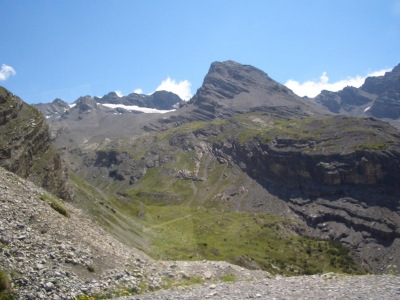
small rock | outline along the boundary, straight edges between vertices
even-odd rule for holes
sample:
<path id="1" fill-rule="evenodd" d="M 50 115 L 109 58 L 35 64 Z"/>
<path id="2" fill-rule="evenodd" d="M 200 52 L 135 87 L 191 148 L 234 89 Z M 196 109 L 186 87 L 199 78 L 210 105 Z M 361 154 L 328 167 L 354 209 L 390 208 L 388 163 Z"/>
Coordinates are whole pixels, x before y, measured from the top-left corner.
<path id="1" fill-rule="evenodd" d="M 0 242 L 3 244 L 8 245 L 10 243 L 10 239 L 6 236 L 2 235 L 0 238 Z"/>
<path id="2" fill-rule="evenodd" d="M 206 280 L 210 280 L 212 277 L 212 273 L 208 271 L 206 271 L 203 275 L 203 276 Z"/>
<path id="3" fill-rule="evenodd" d="M 46 291 L 50 291 L 54 288 L 54 284 L 51 282 L 49 282 L 45 284 L 44 287 Z"/>

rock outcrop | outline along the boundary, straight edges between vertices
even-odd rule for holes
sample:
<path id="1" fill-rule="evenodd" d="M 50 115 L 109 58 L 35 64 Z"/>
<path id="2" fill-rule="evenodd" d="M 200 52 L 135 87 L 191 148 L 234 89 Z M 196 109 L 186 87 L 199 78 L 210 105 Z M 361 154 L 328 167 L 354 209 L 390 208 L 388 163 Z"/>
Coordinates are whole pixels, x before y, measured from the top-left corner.
<path id="1" fill-rule="evenodd" d="M 3 88 L 0 88 L 0 135 L 1 139 L 0 148 L 0 165 L 10 171 L 33 182 L 39 186 L 43 187 L 52 193 L 66 200 L 72 200 L 72 189 L 68 181 L 68 176 L 56 148 L 51 144 L 47 122 L 40 112 L 35 108 L 23 102 L 20 98 Z"/>
<path id="2" fill-rule="evenodd" d="M 338 240 L 355 250 L 355 256 L 359 256 L 359 262 L 374 272 L 382 272 L 395 260 L 397 265 L 400 259 L 395 250 L 400 244 L 400 203 L 398 197 L 400 190 L 400 133 L 390 125 L 371 119 L 360 120 L 339 116 L 321 121 L 314 120 L 307 128 L 323 128 L 325 123 L 326 127 L 313 137 L 303 138 L 282 132 L 271 141 L 266 143 L 262 138 L 243 144 L 237 141 L 217 143 L 213 146 L 215 155 L 224 157 L 220 161 L 231 161 L 241 166 L 248 175 L 256 180 L 270 192 L 287 202 L 290 208 L 305 220 L 309 226 L 316 229 L 315 235 L 319 237 Z M 297 123 L 293 122 L 291 126 L 295 127 Z M 380 134 L 383 139 L 378 141 Z"/>
<path id="3" fill-rule="evenodd" d="M 202 183 L 202 191 L 191 197 L 191 201 L 201 204 L 208 201 L 230 203 L 229 209 L 275 214 L 303 220 L 312 230 L 306 234 L 321 238 L 338 240 L 353 250 L 354 258 L 369 271 L 380 273 L 387 271 L 386 265 L 400 265 L 400 256 L 395 252 L 400 243 L 400 203 L 397 196 L 400 192 L 400 133 L 393 126 L 373 118 L 359 119 L 343 116 L 323 118 L 283 119 L 272 117 L 266 113 L 251 113 L 227 119 L 222 122 L 217 121 L 189 130 L 184 125 L 173 131 L 164 132 L 161 139 L 156 135 L 146 139 L 128 142 L 121 140 L 111 144 L 111 148 L 88 153 L 83 161 L 85 166 L 80 172 L 86 177 L 95 174 L 102 177 L 104 181 L 118 181 L 120 191 L 132 189 L 137 184 L 142 185 L 141 180 L 150 169 L 157 169 L 158 177 L 164 180 L 182 180 Z M 155 197 L 169 201 L 185 201 L 183 197 L 153 192 Z M 215 176 L 231 181 L 230 185 L 226 183 L 220 191 L 214 186 Z M 219 175 L 214 167 L 216 162 L 225 166 L 227 171 Z M 191 168 L 174 168 L 175 164 L 181 166 L 184 155 L 188 156 L 186 160 Z M 236 181 L 241 182 L 241 186 L 236 185 Z M 136 158 L 136 151 L 140 156 Z"/>
<path id="4" fill-rule="evenodd" d="M 182 124 L 188 121 L 208 121 L 219 118 L 225 118 L 236 114 L 245 113 L 253 111 L 265 111 L 283 117 L 296 117 L 316 115 L 328 115 L 327 111 L 297 96 L 288 88 L 272 79 L 264 72 L 250 65 L 243 65 L 233 61 L 213 62 L 208 72 L 204 79 L 203 83 L 189 102 L 188 108 L 188 112 L 182 111 L 180 115 L 171 117 L 169 120 Z"/>
<path id="5" fill-rule="evenodd" d="M 382 119 L 386 119 L 398 127 L 400 123 L 396 122 L 400 117 L 400 63 L 392 71 L 388 72 L 383 76 L 372 77 L 368 77 L 360 88 L 351 87 L 347 87 L 340 91 L 336 92 L 322 91 L 320 95 L 311 100 L 315 103 L 325 107 L 334 113 L 338 113 L 357 117 L 364 116 L 371 116 Z"/>
<path id="6" fill-rule="evenodd" d="M 49 118 L 54 115 L 58 115 L 61 116 L 64 112 L 70 108 L 70 105 L 66 102 L 58 98 L 53 101 L 54 102 L 48 103 L 41 103 L 33 105 L 34 106 L 40 111 L 41 111 L 43 115 L 47 118 Z"/>

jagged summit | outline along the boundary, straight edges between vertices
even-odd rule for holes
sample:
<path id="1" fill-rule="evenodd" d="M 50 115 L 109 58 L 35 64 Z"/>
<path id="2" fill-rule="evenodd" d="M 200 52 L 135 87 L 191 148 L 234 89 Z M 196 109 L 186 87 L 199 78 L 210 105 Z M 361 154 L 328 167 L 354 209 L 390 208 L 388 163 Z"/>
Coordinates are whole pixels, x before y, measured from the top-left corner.
<path id="1" fill-rule="evenodd" d="M 152 108 L 160 110 L 171 110 L 177 108 L 183 101 L 179 96 L 171 92 L 165 91 L 157 91 L 150 95 L 132 93 L 128 95 L 120 97 L 114 92 L 110 92 L 109 94 L 105 95 L 101 98 L 95 96 L 94 99 L 97 103 L 117 104 L 121 104 L 129 106 L 134 105 L 141 107 Z"/>
<path id="2" fill-rule="evenodd" d="M 366 117 L 371 116 L 389 121 L 400 129 L 400 63 L 391 71 L 382 76 L 368 77 L 360 88 L 351 87 L 347 87 L 342 90 L 337 92 L 323 91 L 316 97 L 312 101 L 317 104 L 326 107 L 332 112 L 357 117 Z"/>
<path id="3" fill-rule="evenodd" d="M 366 78 L 365 83 L 359 88 L 362 90 L 371 94 L 379 95 L 383 93 L 388 90 L 395 90 L 400 93 L 400 63 L 391 71 L 386 73 L 382 76 L 370 77 Z"/>
<path id="4" fill-rule="evenodd" d="M 59 98 L 54 99 L 51 103 L 43 103 L 35 104 L 34 106 L 39 110 L 40 110 L 45 117 L 48 118 L 56 114 L 61 114 L 65 112 L 66 110 L 70 108 L 70 105 L 66 102 Z"/>
<path id="5" fill-rule="evenodd" d="M 127 110 L 122 107 L 121 108 L 113 109 L 103 106 L 97 106 L 97 103 L 104 104 L 109 104 L 125 106 L 135 106 L 145 108 L 150 108 L 155 110 L 173 110 L 179 107 L 184 101 L 177 95 L 171 92 L 163 91 L 156 91 L 151 95 L 147 95 L 132 93 L 128 95 L 120 97 L 114 92 L 110 92 L 102 97 L 92 97 L 88 95 L 80 97 L 71 105 L 60 99 L 55 99 L 52 103 L 42 104 L 42 103 L 34 105 L 36 107 L 48 118 L 54 117 L 58 118 L 66 111 L 73 107 L 81 113 L 90 111 L 91 110 L 100 109 L 101 111 L 113 114 L 116 113 L 122 113 L 127 112 L 140 113 L 140 110 Z"/>
<path id="6" fill-rule="evenodd" d="M 320 108 L 296 95 L 288 88 L 272 79 L 264 72 L 250 65 L 244 65 L 230 60 L 223 62 L 216 62 L 212 63 L 202 85 L 190 101 L 195 106 L 188 120 L 196 120 L 205 121 L 217 118 L 222 118 L 231 116 L 235 114 L 253 111 L 267 111 L 273 114 L 289 117 L 300 116 L 319 115 L 328 114 L 325 110 Z"/>
<path id="7" fill-rule="evenodd" d="M 236 110 L 248 109 L 252 107 L 271 106 L 292 106 L 292 102 L 298 104 L 303 104 L 301 99 L 294 94 L 290 89 L 272 79 L 264 72 L 250 65 L 243 65 L 233 61 L 226 61 L 224 62 L 216 62 L 212 63 L 202 85 L 198 90 L 192 100 L 194 103 L 199 102 L 209 102 L 216 101 L 221 104 Z"/>

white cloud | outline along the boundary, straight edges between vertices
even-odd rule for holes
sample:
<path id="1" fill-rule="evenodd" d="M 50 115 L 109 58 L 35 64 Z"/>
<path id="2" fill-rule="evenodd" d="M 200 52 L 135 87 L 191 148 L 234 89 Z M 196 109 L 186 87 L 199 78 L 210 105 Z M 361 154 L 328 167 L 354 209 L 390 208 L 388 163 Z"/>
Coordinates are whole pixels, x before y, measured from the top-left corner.
<path id="1" fill-rule="evenodd" d="M 137 94 L 143 94 L 143 93 L 142 89 L 138 88 L 139 89 L 135 89 L 133 92 Z"/>
<path id="2" fill-rule="evenodd" d="M 324 71 L 318 80 L 311 80 L 301 83 L 295 80 L 289 79 L 285 84 L 285 86 L 292 90 L 295 93 L 300 96 L 316 97 L 322 90 L 326 90 L 335 92 L 341 90 L 347 86 L 360 87 L 365 81 L 366 77 L 377 76 L 381 76 L 385 74 L 385 72 L 391 71 L 391 69 L 383 69 L 383 70 L 372 72 L 363 77 L 359 76 L 351 77 L 346 78 L 346 79 L 331 83 L 329 82 L 329 78 Z"/>
<path id="3" fill-rule="evenodd" d="M 16 75 L 16 71 L 10 66 L 3 64 L 2 65 L 0 72 L 0 80 L 7 80 L 9 76 L 14 75 Z"/>
<path id="4" fill-rule="evenodd" d="M 185 100 L 189 100 L 192 96 L 190 88 L 191 87 L 191 83 L 187 80 L 181 81 L 178 83 L 174 80 L 168 77 L 166 80 L 162 81 L 162 82 L 156 89 L 156 91 L 160 91 L 163 90 L 175 93 L 176 94 L 182 99 Z"/>
<path id="5" fill-rule="evenodd" d="M 123 95 L 121 91 L 120 90 L 116 90 L 115 93 L 116 93 L 118 97 L 123 97 Z"/>

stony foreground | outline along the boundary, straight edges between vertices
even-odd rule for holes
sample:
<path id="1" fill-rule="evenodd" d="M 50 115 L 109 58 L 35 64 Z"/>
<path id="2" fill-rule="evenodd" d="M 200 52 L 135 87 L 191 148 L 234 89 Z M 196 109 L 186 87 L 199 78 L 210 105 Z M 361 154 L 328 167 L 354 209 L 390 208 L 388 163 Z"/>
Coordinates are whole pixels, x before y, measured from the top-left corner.
<path id="1" fill-rule="evenodd" d="M 169 290 L 161 290 L 157 292 L 144 295 L 119 298 L 121 300 L 147 300 L 166 299 L 170 300 L 175 299 L 270 299 L 393 299 L 400 299 L 400 277 L 387 275 L 373 276 L 347 276 L 341 277 L 321 275 L 290 277 L 278 277 L 274 279 L 264 279 L 259 281 L 249 282 L 223 283 L 198 285 L 190 287 L 181 287 Z"/>
<path id="2" fill-rule="evenodd" d="M 67 203 L 62 203 L 42 189 L 10 172 L 0 168 L 0 271 L 5 271 L 10 275 L 11 289 L 17 295 L 17 299 L 74 299 L 83 295 L 100 294 L 109 298 L 128 293 L 141 293 L 159 289 L 167 282 L 172 283 L 189 281 L 191 277 L 210 282 L 217 281 L 228 274 L 238 280 L 261 280 L 270 276 L 267 272 L 246 270 L 240 267 L 224 262 L 171 262 L 155 261 L 136 249 L 125 246 L 105 231 L 82 211 Z M 52 209 L 51 199 L 64 206 L 69 213 L 69 218 Z"/>
<path id="3" fill-rule="evenodd" d="M 17 299 L 72 299 L 85 293 L 89 294 L 104 291 L 112 291 L 121 284 L 131 287 L 140 283 L 147 258 L 144 254 L 124 246 L 105 232 L 81 211 L 68 204 L 58 202 L 66 208 L 69 213 L 69 217 L 64 216 L 51 207 L 49 200 L 53 197 L 44 190 L 10 172 L 0 168 L 0 269 L 6 271 L 12 275 L 12 289 L 17 295 Z M 124 272 L 128 267 L 131 272 Z"/>
<path id="4" fill-rule="evenodd" d="M 272 277 L 269 273 L 261 271 L 252 271 L 224 262 L 203 261 L 199 262 L 190 262 L 154 261 L 138 250 L 125 246 L 112 237 L 93 221 L 83 212 L 66 203 L 63 204 L 71 216 L 66 217 L 53 209 L 49 200 L 52 196 L 42 189 L 15 175 L 0 168 L 0 269 L 5 270 L 11 275 L 12 289 L 19 299 L 73 299 L 85 294 L 92 295 L 98 293 L 109 298 L 135 293 L 144 293 L 139 295 L 125 297 L 120 299 L 245 299 L 251 298 L 275 299 L 400 299 L 400 276 L 338 276 L 331 274 L 285 278 L 280 276 Z M 236 282 L 222 282 L 234 279 Z M 166 287 L 174 288 L 161 290 Z M 199 282 L 203 284 L 192 285 Z"/>

